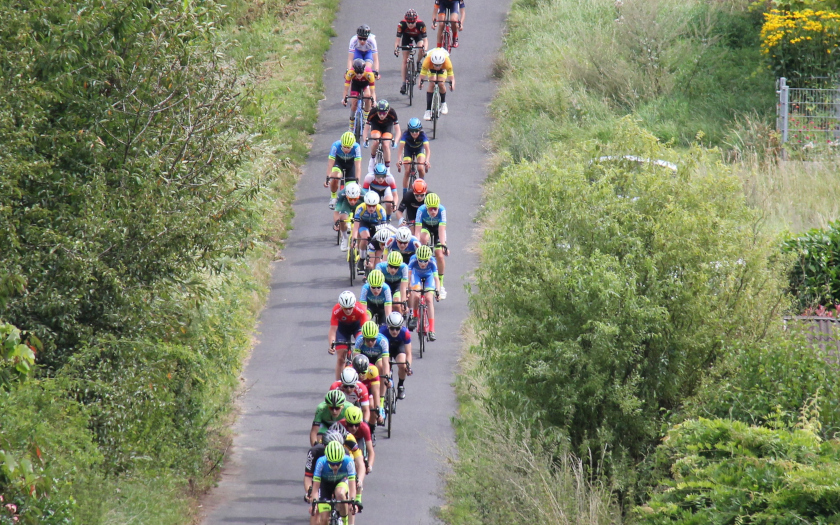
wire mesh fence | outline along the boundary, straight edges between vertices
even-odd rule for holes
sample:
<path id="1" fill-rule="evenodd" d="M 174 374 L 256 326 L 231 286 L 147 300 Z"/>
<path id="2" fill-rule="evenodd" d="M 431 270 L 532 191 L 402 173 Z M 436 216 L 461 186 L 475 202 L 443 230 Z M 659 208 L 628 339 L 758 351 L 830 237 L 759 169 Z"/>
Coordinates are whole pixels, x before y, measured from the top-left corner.
<path id="1" fill-rule="evenodd" d="M 779 97 L 777 107 L 777 130 L 780 134 L 783 146 L 810 149 L 822 149 L 840 146 L 840 88 L 835 84 L 831 87 L 816 88 L 812 87 L 792 87 L 787 84 L 787 79 L 783 77 L 777 80 L 777 93 Z"/>

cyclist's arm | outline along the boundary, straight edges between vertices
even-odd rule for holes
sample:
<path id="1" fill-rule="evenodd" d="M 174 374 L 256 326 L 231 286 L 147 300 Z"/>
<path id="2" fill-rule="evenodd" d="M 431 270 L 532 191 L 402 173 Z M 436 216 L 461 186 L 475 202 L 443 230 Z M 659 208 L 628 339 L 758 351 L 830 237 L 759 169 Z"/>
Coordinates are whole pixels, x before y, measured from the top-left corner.
<path id="1" fill-rule="evenodd" d="M 398 164 L 402 165 L 403 154 L 405 146 L 405 141 L 403 140 L 399 140 L 397 152 L 397 156 Z"/>
<path id="2" fill-rule="evenodd" d="M 463 29 L 464 21 L 465 21 L 466 9 L 465 7 L 460 7 L 459 12 L 460 10 L 460 18 L 459 20 L 460 24 L 460 28 Z"/>
<path id="3" fill-rule="evenodd" d="M 423 144 L 425 155 L 425 163 L 429 163 L 430 160 L 431 150 L 428 140 Z"/>
<path id="4" fill-rule="evenodd" d="M 318 432 L 320 428 L 320 423 L 316 420 L 313 424 L 310 431 L 310 446 L 314 446 L 317 441 Z"/>
<path id="5" fill-rule="evenodd" d="M 351 46 L 351 49 L 348 54 L 347 69 L 352 69 L 353 62 L 354 58 L 354 53 Z"/>
<path id="6" fill-rule="evenodd" d="M 372 51 L 373 57 L 373 67 L 374 71 L 379 71 L 379 54 L 376 48 L 375 47 Z"/>
<path id="7" fill-rule="evenodd" d="M 446 227 L 445 223 L 441 223 L 438 228 L 438 233 L 439 241 L 441 244 L 446 245 Z"/>
<path id="8" fill-rule="evenodd" d="M 435 284 L 435 292 L 437 293 L 440 289 L 440 280 L 439 275 L 436 271 L 433 275 L 434 280 Z"/>
<path id="9" fill-rule="evenodd" d="M 399 122 L 395 122 L 395 133 L 391 136 L 393 136 L 393 140 L 398 140 L 397 137 L 401 137 L 402 136 L 401 129 Z M 393 146 L 393 144 L 390 145 Z"/>
<path id="10" fill-rule="evenodd" d="M 331 155 L 328 160 L 327 171 L 327 175 L 328 179 L 330 177 L 332 173 L 332 169 L 335 165 L 335 157 Z"/>

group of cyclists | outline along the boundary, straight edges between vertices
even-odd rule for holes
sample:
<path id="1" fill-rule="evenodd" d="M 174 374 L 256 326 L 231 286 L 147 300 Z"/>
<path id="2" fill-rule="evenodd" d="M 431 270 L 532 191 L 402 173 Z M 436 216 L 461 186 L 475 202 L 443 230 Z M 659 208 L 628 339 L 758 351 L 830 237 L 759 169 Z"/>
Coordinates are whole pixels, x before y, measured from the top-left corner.
<path id="1" fill-rule="evenodd" d="M 326 523 L 337 512 L 344 524 L 355 524 L 356 514 L 363 509 L 362 492 L 365 477 L 374 470 L 376 430 L 389 415 L 382 405 L 395 377 L 397 400 L 406 398 L 405 381 L 412 373 L 412 332 L 418 330 L 417 336 L 435 342 L 434 303 L 447 298 L 444 283 L 445 259 L 447 255 L 446 211 L 438 194 L 430 191 L 425 177 L 431 168 L 431 147 L 420 118 L 411 118 L 402 132 L 396 111 L 387 100 L 376 97 L 376 82 L 381 79 L 376 38 L 367 25 L 361 25 L 350 41 L 341 103 L 353 102 L 349 129 L 330 147 L 325 185 L 329 189 L 334 228 L 338 233 L 340 250 L 356 255 L 356 273 L 365 280 L 358 295 L 349 289 L 341 292 L 331 314 L 327 351 L 336 357 L 334 381 L 316 410 L 310 433 L 304 480 L 305 499 L 310 505 L 310 524 Z M 424 120 L 430 120 L 433 80 L 449 81 L 454 92 L 454 74 L 449 53 L 440 46 L 444 17 L 451 21 L 455 37 L 452 47 L 458 48 L 458 29 L 463 29 L 465 10 L 464 0 L 434 0 L 433 29 L 439 24 L 437 47 L 429 48 L 427 26 L 412 8 L 398 24 L 393 54 L 401 59 L 401 94 L 407 94 L 407 65 L 412 47 L 422 58 L 419 89 L 429 80 Z M 364 104 L 361 144 L 355 134 L 358 103 Z M 396 171 L 402 174 L 400 191 L 392 171 L 391 149 L 397 149 Z M 442 81 L 440 114 L 449 113 Z M 370 159 L 362 173 L 362 148 L 370 148 Z"/>

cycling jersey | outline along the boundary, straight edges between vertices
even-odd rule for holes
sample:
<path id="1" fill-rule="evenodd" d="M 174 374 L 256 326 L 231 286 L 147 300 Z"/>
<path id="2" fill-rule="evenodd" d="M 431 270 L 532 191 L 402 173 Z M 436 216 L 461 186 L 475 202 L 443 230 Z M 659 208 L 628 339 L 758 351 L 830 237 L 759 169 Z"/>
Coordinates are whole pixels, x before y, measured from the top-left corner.
<path id="1" fill-rule="evenodd" d="M 313 480 L 317 482 L 325 481 L 334 483 L 345 480 L 356 480 L 356 475 L 355 466 L 353 461 L 349 456 L 345 455 L 339 468 L 335 472 L 328 464 L 326 456 L 320 457 L 316 463 L 313 475 Z"/>
<path id="2" fill-rule="evenodd" d="M 357 302 L 354 306 L 353 310 L 349 315 L 345 313 L 339 304 L 336 304 L 332 312 L 330 324 L 333 326 L 344 327 L 359 325 L 359 326 L 368 320 L 366 309 Z"/>
<path id="3" fill-rule="evenodd" d="M 425 22 L 417 18 L 414 28 L 410 27 L 405 19 L 401 20 L 398 24 L 398 27 L 396 37 L 402 37 L 404 36 L 412 38 L 415 42 L 427 38 L 427 30 Z"/>
<path id="4" fill-rule="evenodd" d="M 346 189 L 343 188 L 337 192 L 335 210 L 340 213 L 346 214 L 350 214 L 359 204 L 363 202 L 364 197 L 369 190 L 363 189 L 362 188 L 360 198 L 356 199 L 355 203 L 350 203 L 346 196 Z"/>
<path id="5" fill-rule="evenodd" d="M 371 442 L 372 439 L 369 425 L 364 421 L 362 421 L 355 431 L 350 434 L 352 436 L 360 443 L 363 441 L 367 442 Z M 349 431 L 346 420 L 342 420 L 341 423 Z"/>
<path id="6" fill-rule="evenodd" d="M 412 256 L 421 245 L 420 241 L 417 237 L 412 235 L 407 245 L 402 249 L 396 240 L 396 236 L 394 234 L 385 244 L 385 248 L 390 251 L 397 251 L 404 256 Z"/>
<path id="7" fill-rule="evenodd" d="M 371 127 L 378 126 L 385 126 L 389 127 L 399 122 L 398 121 L 398 115 L 393 107 L 389 109 L 384 118 L 380 118 L 378 110 L 372 109 L 370 112 L 367 119 Z"/>
<path id="8" fill-rule="evenodd" d="M 387 339 L 389 346 L 389 355 L 395 355 L 405 352 L 405 345 L 410 344 L 411 340 L 410 332 L 408 331 L 407 327 L 403 326 L 397 336 L 392 336 L 387 326 L 383 324 L 380 328 L 380 333 Z"/>
<path id="9" fill-rule="evenodd" d="M 349 86 L 353 85 L 353 92 L 363 91 L 366 86 L 375 86 L 375 75 L 371 72 L 367 71 L 358 76 L 351 68 L 345 75 L 345 85 Z"/>
<path id="10" fill-rule="evenodd" d="M 337 416 L 333 416 L 325 402 L 321 402 L 316 409 L 316 410 L 312 426 L 318 426 L 319 430 L 318 433 L 325 433 L 330 425 L 344 418 L 345 412 L 347 408 L 353 406 L 353 404 L 345 401 L 344 406 Z"/>
<path id="11" fill-rule="evenodd" d="M 405 144 L 405 147 L 413 150 L 422 149 L 424 145 L 428 144 L 429 140 L 425 132 L 421 130 L 416 139 L 411 135 L 410 131 L 406 130 L 402 135 L 399 142 Z"/>
<path id="12" fill-rule="evenodd" d="M 323 443 L 316 443 L 308 452 L 305 467 L 305 477 L 313 477 L 315 466 L 319 458 L 324 457 L 326 445 Z M 354 458 L 363 454 L 358 445 L 358 441 L 354 434 L 349 434 L 345 439 L 344 445 L 346 453 L 350 455 Z"/>
<path id="13" fill-rule="evenodd" d="M 339 140 L 333 143 L 329 156 L 329 159 L 336 160 L 336 159 L 347 160 L 361 160 L 362 156 L 360 144 L 356 143 L 355 142 L 349 153 L 345 153 L 342 148 L 341 141 Z"/>
<path id="14" fill-rule="evenodd" d="M 439 205 L 439 210 L 436 216 L 432 217 L 429 213 L 425 204 L 423 204 L 418 209 L 415 221 L 421 223 L 425 226 L 433 226 L 446 225 L 446 211 L 443 205 Z"/>
<path id="15" fill-rule="evenodd" d="M 374 54 L 378 52 L 377 49 L 376 39 L 374 34 L 370 34 L 365 42 L 361 43 L 358 38 L 358 36 L 353 36 L 350 41 L 349 46 L 348 52 L 353 53 L 358 51 L 361 52 L 369 52 Z"/>
<path id="16" fill-rule="evenodd" d="M 441 66 L 435 66 L 431 61 L 431 55 L 427 55 L 422 62 L 421 71 L 421 75 L 428 76 L 432 75 L 453 76 L 454 72 L 451 60 L 448 56 Z"/>
<path id="17" fill-rule="evenodd" d="M 425 268 L 420 268 L 416 255 L 411 257 L 408 267 L 413 276 L 424 278 L 438 274 L 436 262 L 434 257 L 431 258 Z"/>
<path id="18" fill-rule="evenodd" d="M 416 221 L 417 211 L 423 204 L 425 200 L 418 200 L 413 192 L 409 191 L 403 197 L 398 208 L 399 211 L 404 214 L 405 221 L 410 223 Z"/>
<path id="19" fill-rule="evenodd" d="M 377 180 L 374 174 L 368 174 L 363 181 L 362 186 L 364 189 L 368 189 L 378 192 L 382 197 L 386 192 L 389 188 L 392 192 L 396 192 L 397 188 L 396 182 L 393 176 L 389 174 L 383 179 Z"/>
<path id="20" fill-rule="evenodd" d="M 367 211 L 367 206 L 363 203 L 356 208 L 354 216 L 354 221 L 360 223 L 360 226 L 366 228 L 375 227 L 382 223 L 387 221 L 387 213 L 381 204 L 377 205 L 375 211 L 371 213 Z"/>
<path id="21" fill-rule="evenodd" d="M 381 358 L 387 359 L 389 356 L 388 342 L 381 334 L 377 334 L 377 338 L 372 348 L 365 344 L 363 336 L 358 337 L 355 344 L 355 354 L 362 354 L 367 356 L 371 364 L 375 363 Z"/>
<path id="22" fill-rule="evenodd" d="M 369 398 L 369 393 L 367 387 L 361 382 L 357 382 L 355 391 L 351 393 L 347 393 L 346 391 L 342 390 L 346 396 L 346 400 L 355 405 L 358 401 L 358 406 L 368 406 L 370 401 Z M 341 381 L 336 381 L 331 385 L 330 390 L 336 390 L 340 388 L 342 384 Z"/>
<path id="23" fill-rule="evenodd" d="M 386 283 L 382 288 L 382 289 L 378 296 L 373 293 L 369 284 L 365 283 L 362 288 L 359 303 L 370 306 L 383 306 L 392 304 L 392 293 L 390 288 Z"/>
<path id="24" fill-rule="evenodd" d="M 370 364 L 367 371 L 363 374 L 360 374 L 360 379 L 365 385 L 372 397 L 372 392 L 374 392 L 373 387 L 378 386 L 380 383 L 379 370 L 374 364 Z"/>
<path id="25" fill-rule="evenodd" d="M 406 264 L 402 263 L 395 274 L 391 275 L 388 271 L 389 264 L 384 261 L 377 264 L 376 269 L 380 270 L 385 275 L 385 281 L 392 291 L 392 295 L 399 291 L 401 282 L 408 282 L 408 268 Z"/>

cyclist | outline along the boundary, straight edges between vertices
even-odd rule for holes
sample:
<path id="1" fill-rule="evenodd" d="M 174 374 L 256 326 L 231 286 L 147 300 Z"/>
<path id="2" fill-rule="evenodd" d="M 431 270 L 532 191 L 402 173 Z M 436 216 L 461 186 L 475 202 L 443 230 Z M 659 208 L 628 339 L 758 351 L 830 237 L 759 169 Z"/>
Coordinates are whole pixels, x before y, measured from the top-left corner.
<path id="1" fill-rule="evenodd" d="M 362 25 L 357 28 L 356 36 L 352 37 L 349 44 L 347 67 L 349 70 L 356 60 L 362 60 L 366 71 L 371 71 L 379 80 L 379 59 L 375 35 L 371 34 L 371 28 L 367 25 Z"/>
<path id="2" fill-rule="evenodd" d="M 459 29 L 462 31 L 466 12 L 464 0 L 435 0 L 435 6 L 433 12 L 433 16 L 432 29 L 436 28 L 438 21 L 442 22 L 445 21 L 446 11 L 449 10 L 451 15 L 450 19 L 453 23 L 452 27 L 453 31 L 453 42 L 452 47 L 458 48 L 458 39 Z M 443 24 L 440 24 L 437 34 L 437 47 L 442 47 Z"/>
<path id="3" fill-rule="evenodd" d="M 381 401 L 380 390 L 380 378 L 378 369 L 375 365 L 371 365 L 367 356 L 363 354 L 358 354 L 353 357 L 352 365 L 359 375 L 360 380 L 368 389 L 372 400 L 370 419 L 367 420 L 371 429 L 374 429 L 380 414 Z"/>
<path id="4" fill-rule="evenodd" d="M 404 163 L 409 164 L 415 158 L 417 163 L 416 167 L 419 179 L 424 179 L 426 173 L 430 167 L 430 146 L 428 137 L 422 129 L 422 124 L 419 118 L 413 118 L 409 120 L 407 131 L 403 133 L 399 141 L 397 158 L 399 159 L 396 171 L 401 172 Z M 409 181 L 409 173 L 410 169 L 407 166 L 403 179 L 403 197 L 407 192 Z"/>
<path id="5" fill-rule="evenodd" d="M 341 371 L 340 380 L 333 382 L 329 390 L 341 390 L 344 394 L 347 401 L 360 408 L 365 416 L 365 420 L 369 418 L 370 410 L 370 396 L 367 388 L 359 379 L 358 374 L 353 367 L 346 367 Z"/>
<path id="6" fill-rule="evenodd" d="M 313 474 L 312 492 L 320 499 L 356 500 L 356 471 L 353 460 L 345 454 L 344 447 L 336 441 L 332 441 L 325 447 L 325 455 L 317 460 Z M 343 518 L 349 517 L 357 511 L 362 509 L 362 504 L 357 501 L 348 507 L 348 504 L 340 504 L 335 507 Z M 320 515 L 320 523 L 325 523 L 330 509 L 329 505 L 323 504 L 318 506 L 317 511 Z M 310 510 L 310 515 L 315 515 L 317 508 L 313 505 Z"/>
<path id="7" fill-rule="evenodd" d="M 399 22 L 396 35 L 394 55 L 399 57 L 400 47 L 404 47 L 413 46 L 418 48 L 419 57 L 423 57 L 428 46 L 428 42 L 426 24 L 418 18 L 417 12 L 413 9 L 409 9 L 405 14 L 404 19 Z M 406 95 L 407 85 L 407 66 L 409 50 L 403 49 L 402 53 L 401 68 L 401 77 L 403 81 L 400 91 L 402 95 Z"/>
<path id="8" fill-rule="evenodd" d="M 412 186 L 412 192 L 403 196 L 397 211 L 400 226 L 406 225 L 410 228 L 414 226 L 418 209 L 424 204 L 427 188 L 426 182 L 422 179 L 416 179 Z"/>
<path id="9" fill-rule="evenodd" d="M 329 204 L 330 209 L 334 209 L 337 198 L 337 194 L 342 177 L 344 178 L 346 184 L 352 181 L 357 181 L 357 176 L 361 178 L 361 147 L 356 141 L 354 134 L 349 131 L 342 134 L 341 138 L 332 145 L 328 158 L 327 171 L 327 178 L 324 185 L 329 186 L 331 193 L 331 198 Z"/>
<path id="10" fill-rule="evenodd" d="M 397 231 L 395 235 L 386 243 L 385 248 L 391 252 L 395 251 L 399 253 L 406 264 L 410 261 L 411 257 L 415 254 L 417 249 L 422 245 L 419 239 L 411 234 L 411 230 L 407 226 L 402 226 Z"/>
<path id="11" fill-rule="evenodd" d="M 432 292 L 438 298 L 440 285 L 436 264 L 432 259 L 432 251 L 429 246 L 423 245 L 418 248 L 416 253 L 411 259 L 408 265 L 409 279 L 412 292 L 410 299 L 412 314 L 408 324 L 409 330 L 414 330 L 417 326 L 419 311 L 418 312 L 419 296 L 422 292 L 426 297 L 426 303 L 428 311 L 429 327 L 428 337 L 431 342 L 436 339 L 434 324 L 434 305 L 432 299 Z"/>
<path id="12" fill-rule="evenodd" d="M 329 353 L 337 355 L 335 374 L 335 380 L 339 380 L 341 371 L 345 368 L 346 353 L 349 349 L 350 345 L 354 343 L 361 330 L 363 323 L 368 321 L 367 308 L 357 303 L 355 294 L 350 291 L 344 291 L 339 295 L 338 302 L 332 310 L 328 335 Z"/>
<path id="13" fill-rule="evenodd" d="M 369 426 L 363 419 L 362 411 L 357 407 L 353 407 L 347 410 L 345 419 L 339 422 L 346 428 L 350 435 L 354 437 L 356 442 L 365 447 L 367 458 L 365 463 L 366 467 L 366 473 L 368 474 L 372 472 L 375 460 L 375 452 Z"/>
<path id="14" fill-rule="evenodd" d="M 444 256 L 448 255 L 448 249 L 446 245 L 446 209 L 440 202 L 439 196 L 434 193 L 428 193 L 425 199 L 425 203 L 418 209 L 415 222 L 415 233 L 422 244 L 433 246 L 440 279 L 440 300 L 446 299 L 446 292 L 444 286 L 444 279 L 445 261 Z"/>
<path id="15" fill-rule="evenodd" d="M 326 447 L 329 443 L 334 441 L 344 445 L 346 455 L 350 455 L 354 460 L 354 465 L 358 474 L 357 483 L 357 498 L 363 481 L 364 473 L 364 467 L 363 456 L 356 440 L 355 436 L 349 433 L 331 429 L 324 435 L 322 440 L 318 442 L 309 449 L 305 465 L 304 488 L 305 493 L 304 500 L 308 503 L 313 502 L 312 493 L 312 489 L 315 466 L 319 458 L 324 456 Z M 310 518 L 310 525 L 317 523 L 317 518 L 314 516 Z"/>
<path id="16" fill-rule="evenodd" d="M 365 176 L 362 185 L 363 189 L 375 191 L 380 197 L 380 201 L 385 207 L 389 217 L 395 211 L 397 198 L 396 186 L 396 182 L 394 178 L 388 171 L 387 167 L 383 164 L 376 164 L 373 169 L 372 172 Z"/>
<path id="17" fill-rule="evenodd" d="M 394 312 L 386 318 L 386 324 L 380 327 L 380 333 L 388 339 L 389 347 L 389 353 L 398 364 L 397 368 L 399 377 L 397 389 L 398 399 L 405 399 L 405 391 L 404 382 L 406 377 L 413 374 L 411 366 L 412 361 L 411 340 L 410 331 L 403 325 L 404 317 L 398 312 Z"/>
<path id="18" fill-rule="evenodd" d="M 365 147 L 368 147 L 367 133 L 369 132 L 370 138 L 375 140 L 374 144 L 371 148 L 371 157 L 369 167 L 369 171 L 373 171 L 377 152 L 382 147 L 383 159 L 386 169 L 390 168 L 390 162 L 391 156 L 390 149 L 396 145 L 393 142 L 394 137 L 401 135 L 400 127 L 396 111 L 392 108 L 387 100 L 383 99 L 377 102 L 376 107 L 376 111 L 372 111 L 366 116 L 367 124 L 365 131 Z"/>
<path id="19" fill-rule="evenodd" d="M 375 269 L 369 273 L 366 283 L 362 287 L 359 303 L 368 308 L 368 316 L 378 324 L 385 320 L 392 310 L 392 293 L 389 286 L 385 282 L 385 275 L 379 270 Z"/>
<path id="20" fill-rule="evenodd" d="M 355 346 L 355 353 L 365 355 L 368 359 L 370 363 L 375 365 L 380 374 L 380 400 L 384 395 L 388 385 L 387 378 L 390 372 L 388 345 L 387 340 L 380 334 L 378 325 L 372 321 L 368 321 L 363 325 L 362 334 L 357 340 Z M 384 421 L 384 411 L 381 403 L 379 403 L 376 421 L 380 423 Z M 375 426 L 371 425 L 371 431 L 374 432 Z M 371 418 L 374 419 L 374 414 L 371 414 Z"/>
<path id="21" fill-rule="evenodd" d="M 376 102 L 375 83 L 375 77 L 373 73 L 365 70 L 365 62 L 361 59 L 356 59 L 347 71 L 345 75 L 345 81 L 342 99 L 342 104 L 346 107 L 348 94 L 352 97 L 362 96 L 371 98 L 364 101 L 363 110 L 363 119 L 367 120 L 372 104 Z M 351 105 L 352 112 L 349 124 L 349 130 L 353 131 L 355 123 L 355 117 L 357 109 L 358 99 L 353 98 Z"/>
<path id="22" fill-rule="evenodd" d="M 360 185 L 355 182 L 350 182 L 344 188 L 337 193 L 337 200 L 334 213 L 334 220 L 337 228 L 343 233 L 340 240 L 340 248 L 342 252 L 348 250 L 348 238 L 352 222 L 349 218 L 359 204 L 361 199 L 367 194 L 368 190 L 363 189 Z"/>
<path id="23" fill-rule="evenodd" d="M 379 204 L 379 195 L 375 192 L 371 191 L 366 194 L 364 198 L 364 205 L 360 205 L 355 209 L 352 237 L 359 240 L 359 249 L 358 274 L 363 275 L 365 271 L 364 269 L 367 261 L 367 248 L 368 240 L 374 236 L 378 227 L 387 221 L 387 214 L 385 208 Z"/>
<path id="24" fill-rule="evenodd" d="M 392 292 L 392 299 L 394 303 L 401 301 L 405 301 L 408 278 L 407 266 L 404 262 L 401 254 L 397 251 L 391 251 L 388 255 L 387 261 L 380 262 L 375 268 L 384 275 L 385 282 Z M 403 311 L 402 307 L 398 306 L 399 310 Z"/>
<path id="25" fill-rule="evenodd" d="M 437 47 L 429 52 L 423 62 L 420 75 L 420 82 L 418 87 L 422 90 L 423 84 L 426 79 L 430 81 L 426 97 L 426 111 L 423 118 L 427 121 L 432 120 L 432 103 L 434 88 L 434 80 L 441 81 L 439 85 L 441 100 L 440 113 L 444 115 L 448 114 L 448 107 L 446 101 L 446 81 L 450 79 L 452 92 L 455 90 L 455 78 L 452 63 L 447 52 L 443 48 Z"/>
<path id="26" fill-rule="evenodd" d="M 327 392 L 324 401 L 319 404 L 316 410 L 310 434 L 310 446 L 314 446 L 317 442 L 320 434 L 325 434 L 332 424 L 344 418 L 346 409 L 354 405 L 347 401 L 343 392 L 339 390 L 331 390 Z"/>

